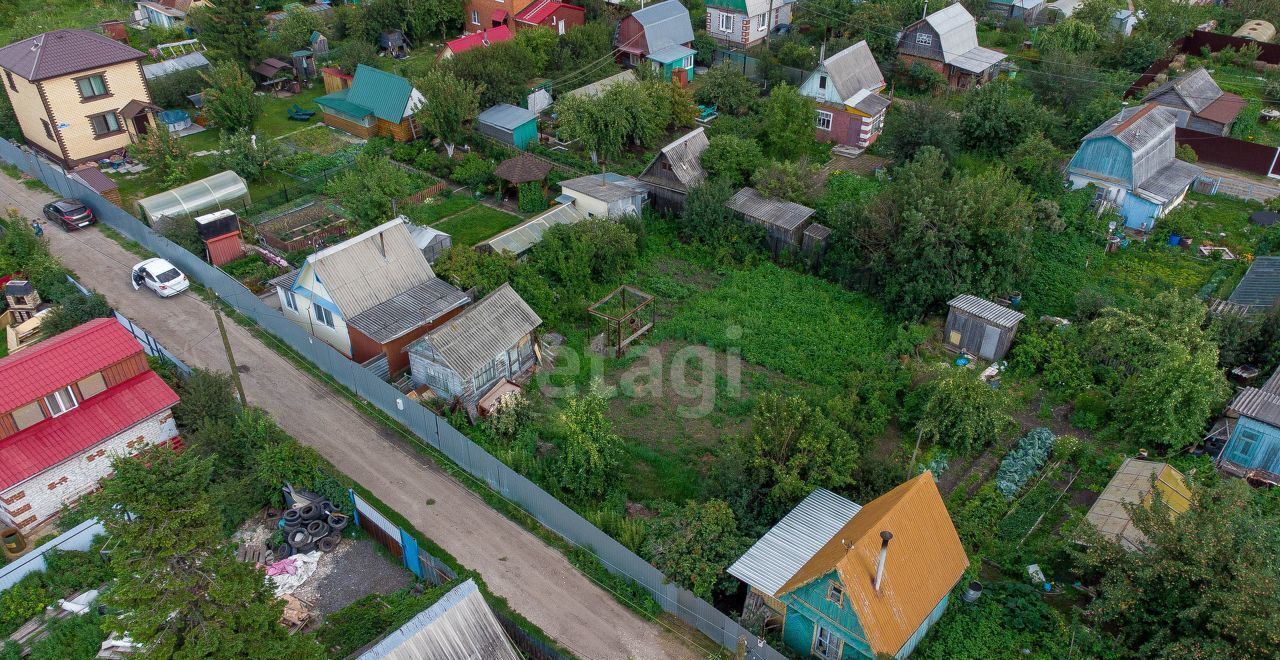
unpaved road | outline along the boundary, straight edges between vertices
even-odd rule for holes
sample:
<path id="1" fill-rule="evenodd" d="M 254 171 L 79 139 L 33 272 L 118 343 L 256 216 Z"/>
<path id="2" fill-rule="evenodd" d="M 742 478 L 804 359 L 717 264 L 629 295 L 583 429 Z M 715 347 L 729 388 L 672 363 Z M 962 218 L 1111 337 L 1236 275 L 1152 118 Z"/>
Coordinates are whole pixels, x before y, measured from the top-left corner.
<path id="1" fill-rule="evenodd" d="M 492 591 L 508 600 L 513 608 L 574 653 L 585 658 L 703 658 L 693 643 L 635 614 L 569 564 L 563 555 L 500 513 L 384 427 L 369 420 L 345 400 L 274 352 L 242 327 L 228 321 L 227 328 L 249 402 L 265 409 L 294 437 L 317 450 L 468 567 L 479 571 Z M 141 324 L 166 347 L 192 366 L 225 371 L 229 368 L 210 307 L 194 294 L 161 300 L 148 291 L 134 291 L 129 281 L 129 268 L 140 259 L 94 228 L 69 234 L 46 223 L 45 230 L 52 252 L 88 286 L 103 294 L 118 311 Z M 54 198 L 0 174 L 0 208 L 17 207 L 29 217 L 39 217 L 41 206 Z"/>

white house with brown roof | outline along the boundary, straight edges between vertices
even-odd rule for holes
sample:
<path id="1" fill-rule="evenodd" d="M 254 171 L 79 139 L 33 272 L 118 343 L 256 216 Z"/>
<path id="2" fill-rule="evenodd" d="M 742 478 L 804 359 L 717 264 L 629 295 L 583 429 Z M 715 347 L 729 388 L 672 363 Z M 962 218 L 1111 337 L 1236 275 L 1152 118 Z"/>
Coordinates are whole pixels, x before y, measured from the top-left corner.
<path id="1" fill-rule="evenodd" d="M 159 109 L 153 102 L 141 65 L 144 53 L 98 33 L 76 29 L 59 29 L 18 41 L 0 49 L 0 67 L 4 73 L 3 84 L 27 144 L 68 168 L 97 160 L 130 145 L 154 126 L 152 114 Z"/>

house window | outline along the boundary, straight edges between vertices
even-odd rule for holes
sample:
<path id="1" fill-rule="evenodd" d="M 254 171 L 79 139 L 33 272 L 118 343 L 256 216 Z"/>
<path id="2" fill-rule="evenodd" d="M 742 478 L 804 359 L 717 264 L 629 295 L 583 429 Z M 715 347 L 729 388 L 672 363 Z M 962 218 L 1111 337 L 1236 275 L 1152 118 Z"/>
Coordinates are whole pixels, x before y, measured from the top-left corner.
<path id="1" fill-rule="evenodd" d="M 12 91 L 17 92 L 18 90 L 16 86 L 16 83 L 11 72 L 6 69 L 5 73 L 7 81 L 9 86 Z"/>
<path id="2" fill-rule="evenodd" d="M 831 630 L 819 624 L 815 624 L 815 629 L 814 642 L 812 652 L 815 656 L 828 660 L 838 660 L 841 656 L 843 640 L 833 635 Z"/>
<path id="3" fill-rule="evenodd" d="M 13 411 L 12 415 L 15 426 L 19 430 L 27 428 L 45 419 L 45 415 L 38 402 L 34 401 Z"/>
<path id="4" fill-rule="evenodd" d="M 1252 430 L 1242 430 L 1239 437 L 1240 443 L 1236 451 L 1239 456 L 1248 459 L 1252 458 L 1256 447 L 1260 438 L 1260 434 Z"/>
<path id="5" fill-rule="evenodd" d="M 95 115 L 89 117 L 94 132 L 97 137 L 101 137 L 110 135 L 121 132 L 121 127 L 115 112 L 108 112 Z"/>
<path id="6" fill-rule="evenodd" d="M 284 303 L 287 308 L 294 312 L 298 312 L 298 307 L 295 294 L 291 291 L 284 291 L 283 294 Z"/>
<path id="7" fill-rule="evenodd" d="M 719 16 L 719 29 L 724 32 L 732 32 L 733 28 L 733 15 L 725 13 L 721 13 Z"/>
<path id="8" fill-rule="evenodd" d="M 52 140 L 56 139 L 52 130 L 50 123 L 46 120 L 42 118 L 41 120 L 42 126 L 46 135 L 48 139 Z"/>
<path id="9" fill-rule="evenodd" d="M 82 399 L 87 399 L 106 390 L 105 380 L 101 372 L 97 372 L 78 381 L 77 385 Z"/>
<path id="10" fill-rule="evenodd" d="M 817 111 L 816 124 L 817 128 L 821 130 L 832 130 L 833 114 L 830 112 L 819 110 Z"/>
<path id="11" fill-rule="evenodd" d="M 478 394 L 486 386 L 494 381 L 500 376 L 498 370 L 500 359 L 494 359 L 483 369 L 473 377 L 473 386 Z"/>
<path id="12" fill-rule="evenodd" d="M 77 407 L 78 403 L 75 398 L 70 386 L 66 386 L 46 396 L 44 400 L 53 417 L 56 417 L 69 411 Z"/>
<path id="13" fill-rule="evenodd" d="M 927 33 L 917 33 L 915 40 L 918 45 L 931 46 L 933 42 L 932 35 Z"/>
<path id="14" fill-rule="evenodd" d="M 756 31 L 764 31 L 766 28 L 766 15 L 762 14 L 755 17 L 756 27 Z"/>
<path id="15" fill-rule="evenodd" d="M 471 10 L 471 23 L 474 24 L 479 25 L 480 21 L 479 20 L 479 15 L 478 10 Z"/>
<path id="16" fill-rule="evenodd" d="M 843 586 L 838 582 L 834 582 L 829 583 L 826 595 L 826 599 L 830 602 L 842 607 L 844 594 Z"/>
<path id="17" fill-rule="evenodd" d="M 332 313 L 327 309 L 317 304 L 313 304 L 312 307 L 313 313 L 315 320 L 330 328 L 334 328 L 335 327 Z"/>
<path id="18" fill-rule="evenodd" d="M 826 75 L 820 75 L 818 83 L 819 89 L 825 90 L 827 87 L 828 79 Z"/>
<path id="19" fill-rule="evenodd" d="M 100 74 L 77 79 L 76 81 L 82 100 L 89 100 L 107 95 L 107 90 L 104 77 Z"/>

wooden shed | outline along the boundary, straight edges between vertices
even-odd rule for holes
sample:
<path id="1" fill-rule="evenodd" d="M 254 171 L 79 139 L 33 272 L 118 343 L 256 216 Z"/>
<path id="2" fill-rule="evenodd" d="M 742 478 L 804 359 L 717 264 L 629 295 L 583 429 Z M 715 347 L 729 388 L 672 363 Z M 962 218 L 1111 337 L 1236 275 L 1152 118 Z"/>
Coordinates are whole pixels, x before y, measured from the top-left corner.
<path id="1" fill-rule="evenodd" d="M 962 294 L 949 301 L 950 310 L 944 329 L 944 347 L 953 351 L 964 351 L 987 360 L 995 361 L 1003 358 L 1010 348 L 1023 314 L 991 301 L 967 294 Z"/>
<path id="2" fill-rule="evenodd" d="M 482 134 L 501 143 L 523 150 L 530 142 L 537 142 L 537 115 L 529 110 L 508 104 L 498 104 L 479 114 L 476 123 L 476 129 Z"/>
<path id="3" fill-rule="evenodd" d="M 729 208 L 742 215 L 747 222 L 766 228 L 768 246 L 775 257 L 788 249 L 800 250 L 804 243 L 804 233 L 811 223 L 814 209 L 796 203 L 766 197 L 749 186 L 738 191 L 726 204 Z"/>

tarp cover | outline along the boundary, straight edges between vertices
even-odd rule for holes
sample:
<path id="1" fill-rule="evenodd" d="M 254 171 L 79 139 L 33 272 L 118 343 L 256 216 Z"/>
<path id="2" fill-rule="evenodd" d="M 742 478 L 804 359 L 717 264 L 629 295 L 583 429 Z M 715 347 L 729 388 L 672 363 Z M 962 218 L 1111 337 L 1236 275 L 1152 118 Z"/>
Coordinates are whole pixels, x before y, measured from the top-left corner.
<path id="1" fill-rule="evenodd" d="M 248 195 L 248 184 L 233 171 L 228 170 L 214 174 L 206 178 L 139 200 L 138 206 L 146 217 L 153 221 L 161 217 L 179 217 L 207 210 Z"/>

